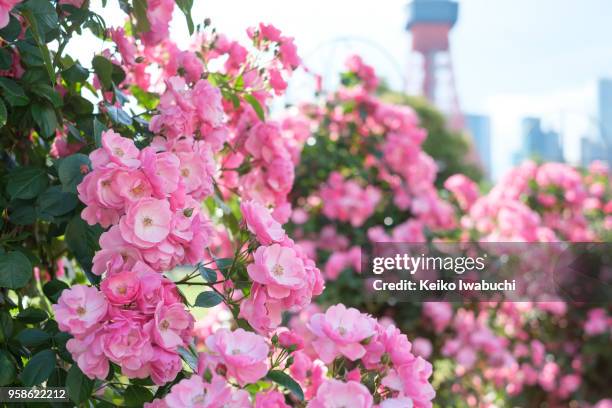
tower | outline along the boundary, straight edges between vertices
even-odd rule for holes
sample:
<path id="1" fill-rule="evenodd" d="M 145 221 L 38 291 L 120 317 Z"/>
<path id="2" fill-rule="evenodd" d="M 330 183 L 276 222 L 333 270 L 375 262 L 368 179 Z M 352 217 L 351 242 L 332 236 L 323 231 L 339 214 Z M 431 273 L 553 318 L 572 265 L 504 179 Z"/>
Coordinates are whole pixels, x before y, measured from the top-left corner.
<path id="1" fill-rule="evenodd" d="M 463 129 L 465 124 L 460 108 L 455 84 L 449 42 L 449 34 L 458 17 L 458 2 L 450 0 L 412 0 L 408 7 L 408 20 L 406 28 L 412 35 L 412 51 L 422 56 L 422 83 L 420 87 L 421 94 L 447 114 L 452 128 L 458 130 Z"/>

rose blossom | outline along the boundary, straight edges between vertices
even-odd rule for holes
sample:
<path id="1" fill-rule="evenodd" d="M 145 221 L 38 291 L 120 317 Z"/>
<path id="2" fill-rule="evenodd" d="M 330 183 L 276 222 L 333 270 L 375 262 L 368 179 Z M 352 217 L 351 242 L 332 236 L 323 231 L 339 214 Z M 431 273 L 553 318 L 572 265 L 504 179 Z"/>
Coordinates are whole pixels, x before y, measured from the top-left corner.
<path id="1" fill-rule="evenodd" d="M 189 334 L 193 328 L 194 318 L 185 309 L 182 303 L 175 303 L 169 306 L 160 303 L 156 308 L 154 319 L 145 326 L 150 329 L 152 337 L 158 345 L 168 350 L 174 351 L 179 346 L 185 344 L 185 339 Z"/>
<path id="2" fill-rule="evenodd" d="M 232 332 L 226 329 L 221 329 L 206 339 L 206 344 L 212 355 L 218 362 L 226 366 L 228 376 L 235 377 L 239 384 L 242 386 L 246 384 L 255 382 L 264 376 L 268 370 L 268 366 L 267 359 L 269 351 L 269 347 L 264 338 L 254 333 L 248 332 L 240 328 Z"/>
<path id="3" fill-rule="evenodd" d="M 269 245 L 275 242 L 282 242 L 285 237 L 285 232 L 280 223 L 273 218 L 267 208 L 255 201 L 246 201 L 241 204 L 241 210 L 248 228 L 257 238 L 262 245 Z"/>
<path id="4" fill-rule="evenodd" d="M 254 254 L 254 263 L 248 265 L 247 270 L 249 275 L 253 281 L 266 286 L 266 290 L 269 296 L 278 299 L 286 298 L 292 289 L 298 289 L 304 286 L 305 280 L 305 271 L 303 261 L 297 257 L 296 252 L 293 248 L 284 247 L 278 244 L 274 244 L 270 246 L 262 246 L 257 249 Z"/>
<path id="5" fill-rule="evenodd" d="M 254 408 L 292 408 L 285 403 L 285 399 L 284 395 L 277 391 L 270 391 L 266 392 L 258 392 L 256 395 Z"/>
<path id="6" fill-rule="evenodd" d="M 188 379 L 182 379 L 179 383 L 172 387 L 171 391 L 164 400 L 168 408 L 188 408 L 221 407 L 231 399 L 231 390 L 227 385 L 226 381 L 220 377 L 214 377 L 211 383 L 206 383 L 197 375 L 193 375 Z"/>
<path id="7" fill-rule="evenodd" d="M 74 335 L 81 335 L 86 334 L 100 322 L 106 315 L 108 308 L 108 304 L 104 295 L 95 288 L 83 285 L 76 285 L 71 288 L 63 291 L 56 305 L 52 305 L 59 328 Z"/>
<path id="8" fill-rule="evenodd" d="M 120 166 L 124 166 L 130 168 L 137 168 L 140 164 L 139 156 L 140 152 L 131 139 L 125 138 L 111 129 L 102 133 L 101 138 L 101 143 L 104 150 L 108 156 L 110 161 Z"/>
<path id="9" fill-rule="evenodd" d="M 66 344 L 66 348 L 71 354 L 73 359 L 78 365 L 82 372 L 91 379 L 97 378 L 104 379 L 108 375 L 109 365 L 108 360 L 104 354 L 102 342 L 103 336 L 103 329 L 99 329 L 83 337 L 78 337 L 70 339 Z"/>
<path id="10" fill-rule="evenodd" d="M 371 408 L 373 405 L 373 397 L 364 385 L 354 381 L 344 382 L 333 379 L 327 379 L 318 389 L 315 397 L 307 405 L 308 408 L 342 408 L 346 407 L 357 408 Z"/>
<path id="11" fill-rule="evenodd" d="M 130 271 L 123 271 L 106 277 L 102 282 L 100 288 L 110 303 L 117 306 L 126 305 L 134 302 L 140 293 L 140 281 L 137 275 Z"/>
<path id="12" fill-rule="evenodd" d="M 153 247 L 163 241 L 169 235 L 172 216 L 169 204 L 166 200 L 159 200 L 152 198 L 145 198 L 129 206 L 125 216 L 121 218 L 119 225 L 122 237 L 128 242 L 140 248 L 144 249 Z"/>
<path id="13" fill-rule="evenodd" d="M 311 317 L 309 325 L 310 330 L 318 337 L 312 342 L 315 349 L 322 361 L 326 363 L 331 363 L 338 355 L 343 355 L 352 361 L 359 359 L 365 355 L 366 350 L 361 343 L 375 334 L 376 321 L 371 317 L 361 313 L 357 309 L 351 308 L 346 308 L 342 303 L 328 308 L 325 314 L 321 313 L 316 314 Z"/>
<path id="14" fill-rule="evenodd" d="M 140 324 L 135 321 L 124 318 L 118 318 L 116 321 L 105 326 L 106 333 L 103 340 L 103 347 L 105 355 L 112 361 L 120 366 L 123 374 L 132 378 L 146 378 L 149 374 L 147 363 L 153 358 L 153 350 L 150 337 Z"/>

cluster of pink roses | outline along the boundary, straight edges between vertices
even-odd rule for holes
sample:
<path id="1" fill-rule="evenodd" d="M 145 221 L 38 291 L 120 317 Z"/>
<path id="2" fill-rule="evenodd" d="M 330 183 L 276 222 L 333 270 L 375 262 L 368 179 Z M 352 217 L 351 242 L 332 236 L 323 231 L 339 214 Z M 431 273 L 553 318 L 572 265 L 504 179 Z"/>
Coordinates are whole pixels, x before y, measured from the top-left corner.
<path id="1" fill-rule="evenodd" d="M 446 186 L 454 195 L 466 213 L 461 222 L 465 230 L 475 230 L 486 240 L 501 242 L 507 240 L 531 242 L 535 241 L 548 242 L 561 239 L 577 242 L 597 240 L 597 233 L 589 225 L 588 214 L 599 211 L 605 214 L 607 210 L 606 192 L 609 195 L 605 173 L 595 168 L 589 177 L 584 178 L 573 168 L 568 165 L 559 163 L 545 163 L 539 166 L 532 162 L 526 162 L 508 173 L 487 195 L 473 199 L 477 189 L 473 182 L 459 176 L 448 182 Z M 595 167 L 601 166 L 596 162 Z"/>
<path id="2" fill-rule="evenodd" d="M 260 392 L 252 399 L 245 390 L 229 384 L 237 384 L 241 387 L 255 383 L 266 375 L 273 361 L 276 366 L 284 364 L 303 389 L 307 407 L 349 406 L 363 408 L 430 408 L 435 393 L 429 381 L 432 369 L 431 365 L 411 352 L 411 345 L 406 336 L 392 325 L 385 325 L 370 316 L 340 304 L 331 307 L 324 313 L 319 313 L 317 307 L 312 305 L 294 317 L 290 323 L 291 329 L 279 327 L 269 341 L 259 335 L 239 329 L 233 331 L 221 329 L 205 338 L 206 350 L 199 355 L 197 374 L 175 385 L 164 399 L 155 401 L 147 407 L 171 407 L 190 406 L 196 396 L 203 407 L 228 406 L 243 408 L 253 407 L 258 408 L 270 407 L 287 408 L 286 397 L 278 391 L 273 389 L 266 392 Z M 381 373 L 380 388 L 373 391 L 384 395 L 380 404 L 375 404 L 373 394 L 361 381 L 375 373 Z M 329 368 L 335 360 L 345 360 L 346 369 L 330 373 Z"/>
<path id="3" fill-rule="evenodd" d="M 322 211 L 325 216 L 333 220 L 336 219 L 343 222 L 349 222 L 356 227 L 361 226 L 373 213 L 377 204 L 381 198 L 381 193 L 379 189 L 373 186 L 362 187 L 354 180 L 345 180 L 339 172 L 332 172 L 327 181 L 321 188 L 319 192 L 323 205 Z"/>
<path id="4" fill-rule="evenodd" d="M 93 287 L 80 285 L 64 290 L 57 304 L 52 306 L 60 329 L 73 335 L 66 346 L 81 369 L 88 377 L 103 379 L 108 375 L 110 362 L 120 365 L 123 374 L 131 378 L 145 378 L 150 376 L 156 384 L 161 385 L 175 378 L 182 366 L 177 348 L 189 344 L 193 325 L 193 318 L 185 308 L 174 284 L 142 263 L 138 262 L 128 270 L 113 272 L 102 282 L 100 291 Z"/>
<path id="5" fill-rule="evenodd" d="M 381 392 L 387 396 L 379 407 L 399 407 L 412 406 L 416 408 L 431 407 L 435 392 L 429 381 L 432 371 L 431 364 L 411 352 L 411 345 L 406 336 L 391 324 L 386 325 L 355 309 L 340 304 L 329 307 L 324 314 L 310 308 L 305 314 L 295 316 L 291 323 L 292 331 L 305 339 L 303 348 L 294 353 L 295 361 L 291 368 L 291 372 L 304 388 L 307 395 L 312 395 L 311 405 L 316 407 L 325 406 L 325 401 L 336 403 L 342 401 L 350 406 L 367 407 L 374 407 L 368 389 L 359 383 L 371 372 L 381 373 L 381 385 L 387 392 Z M 347 382 L 325 379 L 325 364 L 330 364 L 339 358 L 350 361 L 344 377 Z M 345 393 L 352 389 L 351 396 Z"/>
<path id="6" fill-rule="evenodd" d="M 210 148 L 205 142 L 183 139 L 165 143 L 155 143 L 141 151 L 131 141 L 110 130 L 102 133 L 102 147 L 93 151 L 90 156 L 93 169 L 78 187 L 79 199 L 87 205 L 81 215 L 90 224 L 98 223 L 104 227 L 112 226 L 100 239 L 101 249 L 94 258 L 93 272 L 99 274 L 131 268 L 137 260 L 145 262 L 157 271 L 167 270 L 185 262 L 194 264 L 202 260 L 209 238 L 211 228 L 209 222 L 201 211 L 198 200 L 211 193 L 214 162 Z"/>
<path id="7" fill-rule="evenodd" d="M 320 272 L 315 264 L 293 240 L 289 239 L 282 227 L 272 216 L 268 210 L 263 204 L 253 201 L 242 202 L 241 208 L 247 226 L 261 244 L 253 254 L 253 262 L 247 268 L 248 275 L 253 280 L 250 297 L 241 304 L 240 316 L 245 318 L 259 333 L 267 333 L 278 326 L 281 321 L 281 312 L 286 311 L 297 312 L 310 304 L 312 297 L 320 294 L 323 289 L 323 280 Z"/>

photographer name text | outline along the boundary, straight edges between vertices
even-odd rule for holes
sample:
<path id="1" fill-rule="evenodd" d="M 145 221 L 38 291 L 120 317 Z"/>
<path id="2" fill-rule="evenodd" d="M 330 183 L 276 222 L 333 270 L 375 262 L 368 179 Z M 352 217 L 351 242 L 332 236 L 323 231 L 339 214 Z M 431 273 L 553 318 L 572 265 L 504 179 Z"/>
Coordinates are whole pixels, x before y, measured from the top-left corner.
<path id="1" fill-rule="evenodd" d="M 404 279 L 396 282 L 386 282 L 381 279 L 375 279 L 372 284 L 373 289 L 377 291 L 429 291 L 433 292 L 444 291 L 457 291 L 461 292 L 482 291 L 496 291 L 500 292 L 516 290 L 516 280 L 506 280 L 493 282 L 484 280 L 476 281 L 460 279 L 456 281 L 448 281 L 440 279 L 434 280 L 423 279 L 418 281 L 408 280 Z"/>

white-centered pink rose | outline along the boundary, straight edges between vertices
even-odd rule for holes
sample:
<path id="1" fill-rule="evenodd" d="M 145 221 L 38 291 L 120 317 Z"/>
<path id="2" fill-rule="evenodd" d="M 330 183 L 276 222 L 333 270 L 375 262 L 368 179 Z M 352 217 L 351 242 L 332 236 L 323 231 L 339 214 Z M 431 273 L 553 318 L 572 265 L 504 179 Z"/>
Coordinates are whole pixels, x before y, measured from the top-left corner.
<path id="1" fill-rule="evenodd" d="M 270 246 L 263 246 L 256 249 L 254 256 L 254 262 L 247 267 L 248 274 L 255 282 L 266 285 L 266 289 L 269 296 L 274 298 L 281 299 L 289 296 L 292 290 L 299 289 L 305 285 L 305 274 L 304 263 L 297 255 L 295 249 L 288 247 L 284 247 L 278 244 L 274 244 Z"/>
<path id="2" fill-rule="evenodd" d="M 286 236 L 285 232 L 280 223 L 273 218 L 270 212 L 266 207 L 259 203 L 251 200 L 252 201 L 246 201 L 241 204 L 241 209 L 248 228 L 257 238 L 262 245 L 269 245 L 273 243 L 278 243 L 283 241 Z"/>
<path id="3" fill-rule="evenodd" d="M 64 331 L 79 335 L 83 335 L 95 328 L 97 324 L 103 320 L 107 313 L 108 309 L 108 303 L 104 295 L 95 288 L 83 285 L 76 285 L 71 288 L 63 291 L 56 305 L 52 305 L 59 328 Z"/>
<path id="4" fill-rule="evenodd" d="M 239 329 L 232 332 L 226 329 L 221 329 L 206 339 L 206 345 L 214 359 L 226 366 L 228 376 L 235 378 L 241 386 L 249 383 L 253 383 L 265 376 L 268 370 L 268 360 L 269 347 L 264 337 L 254 333 Z"/>
<path id="5" fill-rule="evenodd" d="M 142 249 L 150 248 L 160 243 L 167 237 L 170 232 L 172 215 L 168 201 L 151 198 L 145 198 L 135 203 L 129 207 L 126 214 L 120 221 L 120 230 L 123 237 L 126 241 Z"/>
<path id="6" fill-rule="evenodd" d="M 366 351 L 362 343 L 376 334 L 376 321 L 368 315 L 364 314 L 353 308 L 347 308 L 341 304 L 329 307 L 325 314 L 319 313 L 312 316 L 309 323 L 309 328 L 317 337 L 313 342 L 314 347 L 322 361 L 326 363 L 330 363 L 338 356 L 342 355 L 353 361 L 361 358 L 365 355 Z"/>

